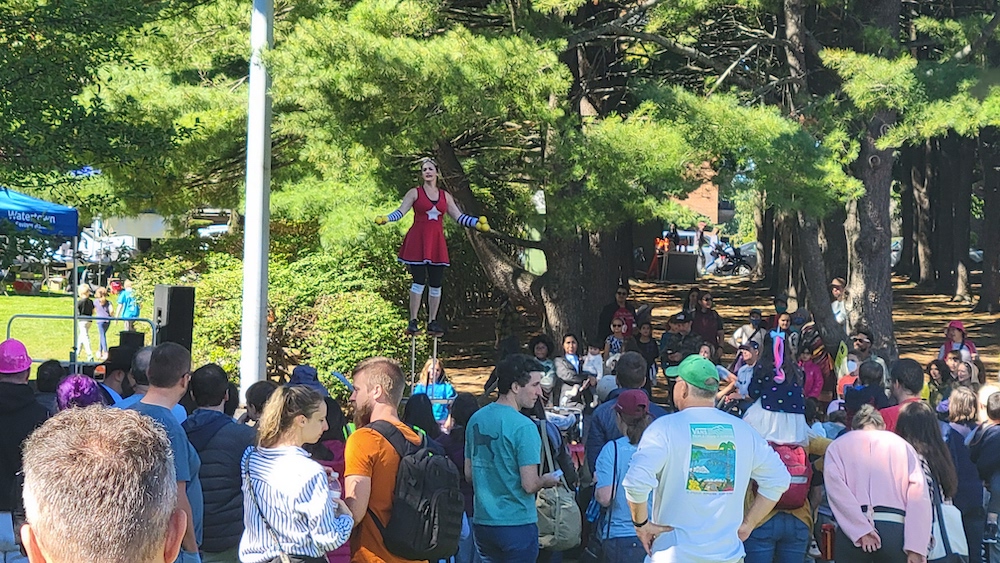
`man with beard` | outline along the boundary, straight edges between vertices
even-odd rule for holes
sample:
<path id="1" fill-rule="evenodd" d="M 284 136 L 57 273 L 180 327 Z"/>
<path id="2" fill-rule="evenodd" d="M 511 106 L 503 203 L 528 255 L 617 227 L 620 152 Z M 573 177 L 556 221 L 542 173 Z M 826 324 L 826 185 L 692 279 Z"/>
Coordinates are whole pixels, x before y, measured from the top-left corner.
<path id="1" fill-rule="evenodd" d="M 375 421 L 386 421 L 396 428 L 412 444 L 421 444 L 421 438 L 400 420 L 397 415 L 405 386 L 405 378 L 398 363 L 386 357 L 374 357 L 362 361 L 354 370 L 354 390 L 349 400 L 354 405 L 355 421 L 358 428 L 347 440 L 345 451 L 345 502 L 351 510 L 357 530 L 351 537 L 351 561 L 355 563 L 373 563 L 380 562 L 397 563 L 407 561 L 389 552 L 373 516 L 383 523 L 388 522 L 391 512 L 398 468 L 401 458 L 392 445 L 377 431 L 366 426 Z"/>

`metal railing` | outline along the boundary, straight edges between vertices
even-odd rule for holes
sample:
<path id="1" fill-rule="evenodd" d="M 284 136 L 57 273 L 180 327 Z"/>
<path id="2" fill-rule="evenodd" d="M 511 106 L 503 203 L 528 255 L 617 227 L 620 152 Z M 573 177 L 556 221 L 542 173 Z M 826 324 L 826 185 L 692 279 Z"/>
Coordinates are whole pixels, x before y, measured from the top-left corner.
<path id="1" fill-rule="evenodd" d="M 84 317 L 69 315 L 22 314 L 16 314 L 11 316 L 7 323 L 6 332 L 6 338 L 11 339 L 11 329 L 15 320 L 20 319 L 38 319 L 80 321 L 95 322 L 110 321 L 133 322 L 139 322 L 148 324 L 151 328 L 152 342 L 156 343 L 157 328 L 156 324 L 151 319 L 138 317 L 95 317 L 97 316 Z M 73 329 L 74 339 L 74 347 L 70 355 L 69 362 L 73 365 L 87 362 L 77 362 L 76 355 L 78 344 L 76 338 L 78 327 L 74 324 Z M 48 359 L 33 358 L 32 363 L 42 363 Z"/>

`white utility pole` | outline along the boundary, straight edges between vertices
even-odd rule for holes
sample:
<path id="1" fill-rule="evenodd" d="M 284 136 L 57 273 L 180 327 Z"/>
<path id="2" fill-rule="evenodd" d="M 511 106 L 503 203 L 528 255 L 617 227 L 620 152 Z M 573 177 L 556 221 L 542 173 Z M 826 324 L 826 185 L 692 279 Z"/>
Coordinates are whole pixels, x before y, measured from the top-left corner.
<path id="1" fill-rule="evenodd" d="M 273 47 L 273 0 L 253 0 L 250 40 L 251 46 L 251 58 L 249 78 L 245 225 L 243 283 L 243 301 L 240 368 L 240 387 L 241 403 L 245 404 L 246 390 L 253 384 L 266 378 L 268 266 L 269 242 L 269 203 L 271 160 L 271 111 L 270 78 L 263 62 L 262 52 Z"/>

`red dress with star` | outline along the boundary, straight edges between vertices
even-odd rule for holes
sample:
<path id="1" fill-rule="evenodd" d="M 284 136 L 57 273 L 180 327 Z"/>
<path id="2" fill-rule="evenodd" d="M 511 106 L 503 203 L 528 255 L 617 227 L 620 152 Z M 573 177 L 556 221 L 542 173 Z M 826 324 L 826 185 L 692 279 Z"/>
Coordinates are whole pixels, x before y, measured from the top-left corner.
<path id="1" fill-rule="evenodd" d="M 430 200 L 422 185 L 417 190 L 417 198 L 412 207 L 414 214 L 414 221 L 412 226 L 406 234 L 398 255 L 398 260 L 406 264 L 415 265 L 426 265 L 449 266 L 450 262 L 443 230 L 443 221 L 447 213 L 447 201 L 444 190 L 439 189 L 439 196 L 437 201 Z"/>

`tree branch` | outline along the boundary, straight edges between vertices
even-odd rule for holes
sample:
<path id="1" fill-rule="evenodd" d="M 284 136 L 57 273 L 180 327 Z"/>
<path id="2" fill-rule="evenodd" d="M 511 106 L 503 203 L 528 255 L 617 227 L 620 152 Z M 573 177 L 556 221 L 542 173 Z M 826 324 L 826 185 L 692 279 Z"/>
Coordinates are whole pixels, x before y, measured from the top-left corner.
<path id="1" fill-rule="evenodd" d="M 636 31 L 620 26 L 606 26 L 608 32 L 621 36 L 627 36 L 655 43 L 672 53 L 692 59 L 704 66 L 714 69 L 725 74 L 728 67 L 725 62 L 712 57 L 692 47 L 686 46 L 659 35 Z M 731 79 L 743 88 L 752 90 L 762 86 L 739 74 L 733 74 Z"/>
<path id="2" fill-rule="evenodd" d="M 754 44 L 749 48 L 726 69 L 719 77 L 706 95 L 706 98 L 710 97 L 724 81 L 740 62 L 748 56 L 759 47 L 759 44 Z"/>
<path id="3" fill-rule="evenodd" d="M 543 242 L 539 241 L 535 241 L 514 237 L 491 229 L 491 230 L 483 234 L 497 239 L 512 245 L 524 248 L 544 250 Z"/>
<path id="4" fill-rule="evenodd" d="M 972 42 L 956 53 L 952 58 L 956 61 L 961 61 L 980 49 L 993 35 L 1000 23 L 1000 9 L 997 10 L 984 28 L 979 36 Z"/>
<path id="5" fill-rule="evenodd" d="M 646 0 L 638 6 L 616 19 L 606 24 L 601 25 L 591 30 L 571 36 L 568 41 L 568 48 L 590 41 L 608 33 L 612 28 L 621 26 L 640 14 L 664 2 L 666 0 Z"/>

